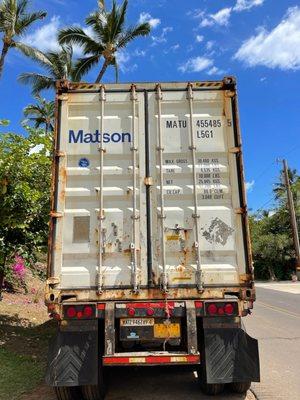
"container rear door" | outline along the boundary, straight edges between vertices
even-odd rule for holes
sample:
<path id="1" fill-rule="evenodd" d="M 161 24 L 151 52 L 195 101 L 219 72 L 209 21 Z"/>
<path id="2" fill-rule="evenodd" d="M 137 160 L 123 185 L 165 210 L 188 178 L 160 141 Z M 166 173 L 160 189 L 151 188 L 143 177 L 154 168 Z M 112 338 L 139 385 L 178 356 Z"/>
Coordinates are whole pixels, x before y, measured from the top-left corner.
<path id="1" fill-rule="evenodd" d="M 99 93 L 68 93 L 61 102 L 60 112 L 59 149 L 61 153 L 57 186 L 57 211 L 62 213 L 62 217 L 56 220 L 54 270 L 56 276 L 60 276 L 60 288 L 93 288 L 97 286 L 99 273 L 103 282 L 103 288 L 131 287 L 133 277 L 132 270 L 134 261 L 136 265 L 136 278 L 140 285 L 147 285 L 145 184 L 144 183 L 145 171 L 144 98 L 143 94 L 137 94 L 134 103 L 130 92 L 125 93 L 106 93 L 102 111 Z M 101 230 L 103 234 L 99 235 L 101 196 L 100 186 L 101 182 L 100 156 L 101 136 L 102 131 L 103 160 L 102 213 Z M 101 269 L 99 265 L 99 252 L 101 252 Z M 135 248 L 136 260 L 132 257 Z M 135 213 L 133 208 L 135 203 Z"/>
<path id="2" fill-rule="evenodd" d="M 165 91 L 149 94 L 151 174 L 153 178 L 153 185 L 151 189 L 152 219 L 153 267 L 156 282 L 161 284 L 163 280 L 163 272 L 166 271 L 168 287 L 196 285 L 197 265 L 199 261 L 203 283 L 207 285 L 227 286 L 239 284 L 239 274 L 245 273 L 245 256 L 241 215 L 235 212 L 240 208 L 238 179 L 232 112 L 230 98 L 225 98 L 225 91 L 193 91 L 191 102 L 188 98 L 188 91 Z M 190 123 L 191 109 L 193 130 Z M 195 159 L 193 160 L 193 145 Z M 196 187 L 196 199 L 194 195 Z"/>

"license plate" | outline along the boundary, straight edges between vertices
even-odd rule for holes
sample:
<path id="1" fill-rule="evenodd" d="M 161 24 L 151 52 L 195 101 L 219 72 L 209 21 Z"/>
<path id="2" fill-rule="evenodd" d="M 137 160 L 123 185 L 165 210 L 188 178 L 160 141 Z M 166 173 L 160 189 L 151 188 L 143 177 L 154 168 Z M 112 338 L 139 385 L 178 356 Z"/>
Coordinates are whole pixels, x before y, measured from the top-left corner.
<path id="1" fill-rule="evenodd" d="M 157 338 L 180 338 L 180 324 L 178 323 L 165 324 L 161 323 L 163 324 L 155 324 L 154 327 L 154 337 Z"/>
<path id="2" fill-rule="evenodd" d="M 132 318 L 128 319 L 121 319 L 120 323 L 122 327 L 139 326 L 153 326 L 154 324 L 154 318 Z"/>

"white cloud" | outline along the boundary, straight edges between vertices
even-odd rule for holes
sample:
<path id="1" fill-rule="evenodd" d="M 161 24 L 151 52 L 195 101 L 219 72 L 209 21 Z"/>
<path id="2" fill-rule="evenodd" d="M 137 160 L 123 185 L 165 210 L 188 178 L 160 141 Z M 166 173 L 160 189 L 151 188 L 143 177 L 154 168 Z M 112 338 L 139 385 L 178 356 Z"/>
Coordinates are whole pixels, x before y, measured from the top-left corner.
<path id="1" fill-rule="evenodd" d="M 24 43 L 37 48 L 43 52 L 53 51 L 57 51 L 61 48 L 58 43 L 57 38 L 58 31 L 63 27 L 60 20 L 60 16 L 53 16 L 50 21 L 50 22 L 37 29 L 30 34 L 26 35 L 23 39 Z M 73 52 L 76 57 L 82 56 L 82 52 L 81 47 L 77 45 L 73 45 Z M 93 35 L 92 27 L 82 28 L 89 36 Z"/>
<path id="2" fill-rule="evenodd" d="M 136 63 L 132 63 L 130 54 L 125 50 L 122 50 L 116 53 L 118 54 L 116 55 L 119 68 L 123 73 L 130 72 L 131 72 L 137 69 L 137 67 L 138 67 Z"/>
<path id="3" fill-rule="evenodd" d="M 253 180 L 249 182 L 246 182 L 245 187 L 246 187 L 246 191 L 248 192 L 252 192 L 253 190 L 254 184 L 255 186 L 255 181 Z"/>
<path id="4" fill-rule="evenodd" d="M 233 9 L 233 10 L 238 12 L 251 9 L 252 8 L 258 6 L 263 5 L 263 4 L 265 0 L 237 0 L 237 2 Z"/>
<path id="5" fill-rule="evenodd" d="M 215 43 L 214 41 L 208 41 L 206 44 L 206 48 L 207 50 L 211 50 L 213 47 Z"/>
<path id="6" fill-rule="evenodd" d="M 179 66 L 178 70 L 184 73 L 185 72 L 199 72 L 207 69 L 213 67 L 213 60 L 210 59 L 205 57 L 204 57 L 199 56 L 194 58 L 190 58 L 187 62 Z"/>
<path id="7" fill-rule="evenodd" d="M 164 54 L 167 54 L 171 52 L 176 52 L 180 47 L 180 46 L 178 43 L 174 45 L 169 47 L 168 49 L 164 50 Z"/>
<path id="8" fill-rule="evenodd" d="M 209 14 L 205 18 L 203 13 L 199 15 L 203 18 L 201 22 L 200 23 L 200 27 L 206 27 L 215 25 L 226 26 L 229 24 L 229 20 L 231 15 L 232 9 L 231 7 L 227 8 L 220 9 L 217 13 L 213 14 Z"/>
<path id="9" fill-rule="evenodd" d="M 218 68 L 219 67 L 213 66 L 212 68 L 207 71 L 207 73 L 209 76 L 216 75 L 223 75 L 227 72 L 226 71 Z"/>
<path id="10" fill-rule="evenodd" d="M 143 23 L 148 22 L 152 28 L 156 28 L 161 22 L 162 21 L 158 18 L 152 18 L 152 17 L 149 13 L 143 12 L 142 12 L 139 17 L 139 23 Z"/>
<path id="11" fill-rule="evenodd" d="M 251 37 L 245 41 L 235 55 L 234 58 L 245 63 L 247 66 L 254 67 L 259 65 L 271 68 L 279 68 L 283 70 L 296 70 L 300 69 L 300 8 L 297 6 L 289 8 L 283 19 L 273 30 L 269 31 L 261 27 L 257 35 Z"/>
<path id="12" fill-rule="evenodd" d="M 135 49 L 134 53 L 133 51 L 133 56 L 142 57 L 144 57 L 146 55 L 146 51 L 145 50 Z"/>
<path id="13" fill-rule="evenodd" d="M 196 35 L 196 42 L 199 43 L 203 42 L 204 38 L 204 36 L 202 35 Z"/>
<path id="14" fill-rule="evenodd" d="M 44 52 L 49 51 L 55 51 L 59 49 L 59 46 L 57 42 L 57 34 L 60 27 L 60 16 L 53 16 L 50 21 L 50 22 L 37 29 L 32 33 L 25 36 L 23 40 L 25 44 L 35 47 Z"/>
<path id="15" fill-rule="evenodd" d="M 156 36 L 151 36 L 152 40 L 153 41 L 152 46 L 154 46 L 158 44 L 165 43 L 167 42 L 166 36 L 168 33 L 173 31 L 173 27 L 164 27 L 161 34 Z"/>

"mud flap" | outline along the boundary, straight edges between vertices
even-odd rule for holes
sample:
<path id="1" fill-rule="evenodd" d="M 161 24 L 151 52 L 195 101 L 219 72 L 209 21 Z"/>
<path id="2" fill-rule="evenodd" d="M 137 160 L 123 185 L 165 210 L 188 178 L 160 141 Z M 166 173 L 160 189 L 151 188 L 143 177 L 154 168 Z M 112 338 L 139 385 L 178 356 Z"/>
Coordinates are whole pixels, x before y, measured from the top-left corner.
<path id="1" fill-rule="evenodd" d="M 227 328 L 211 328 L 209 329 L 204 329 L 204 358 L 206 374 L 206 381 L 210 384 L 238 382 L 260 382 L 260 377 L 259 355 L 258 346 L 258 341 L 249 336 L 245 331 L 240 328 L 229 329 Z"/>
<path id="2" fill-rule="evenodd" d="M 63 327 L 58 331 L 56 336 L 52 339 L 49 345 L 48 358 L 48 362 L 46 374 L 46 383 L 50 386 L 69 386 L 98 385 L 98 365 L 99 361 L 98 350 L 98 321 L 85 321 L 84 325 L 81 321 L 73 321 L 67 327 Z"/>

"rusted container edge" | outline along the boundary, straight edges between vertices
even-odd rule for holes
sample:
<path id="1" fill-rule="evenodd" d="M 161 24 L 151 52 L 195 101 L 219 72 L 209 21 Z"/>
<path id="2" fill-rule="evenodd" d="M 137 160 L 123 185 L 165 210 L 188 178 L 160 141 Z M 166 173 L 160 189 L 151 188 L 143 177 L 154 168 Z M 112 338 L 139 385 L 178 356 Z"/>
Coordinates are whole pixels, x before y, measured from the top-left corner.
<path id="1" fill-rule="evenodd" d="M 104 290 L 102 294 L 97 294 L 96 290 L 83 289 L 65 290 L 53 289 L 47 286 L 45 295 L 46 304 L 59 303 L 65 298 L 74 301 L 113 301 L 117 300 L 121 301 L 132 300 L 146 300 L 187 299 L 221 299 L 230 294 L 235 296 L 241 300 L 255 300 L 255 293 L 254 289 L 247 287 L 237 287 L 215 288 L 206 289 L 201 293 L 195 288 L 186 288 L 170 289 L 166 296 L 160 289 L 141 289 L 136 295 L 129 289 Z"/>
<path id="2" fill-rule="evenodd" d="M 89 92 L 99 92 L 102 84 L 89 83 L 85 82 L 72 82 L 65 80 L 57 81 L 56 87 L 58 91 L 63 92 L 72 92 L 76 91 Z M 195 90 L 199 89 L 208 90 L 232 90 L 236 84 L 236 80 L 234 76 L 229 76 L 220 81 L 196 81 L 190 82 Z M 136 91 L 155 90 L 156 82 L 135 82 Z M 109 84 L 109 90 L 115 91 L 121 91 L 125 90 L 129 92 L 131 87 L 131 83 L 125 83 L 119 84 Z M 174 90 L 182 90 L 186 89 L 187 82 L 171 82 Z M 170 86 L 170 82 L 160 82 L 161 88 L 166 89 Z"/>

